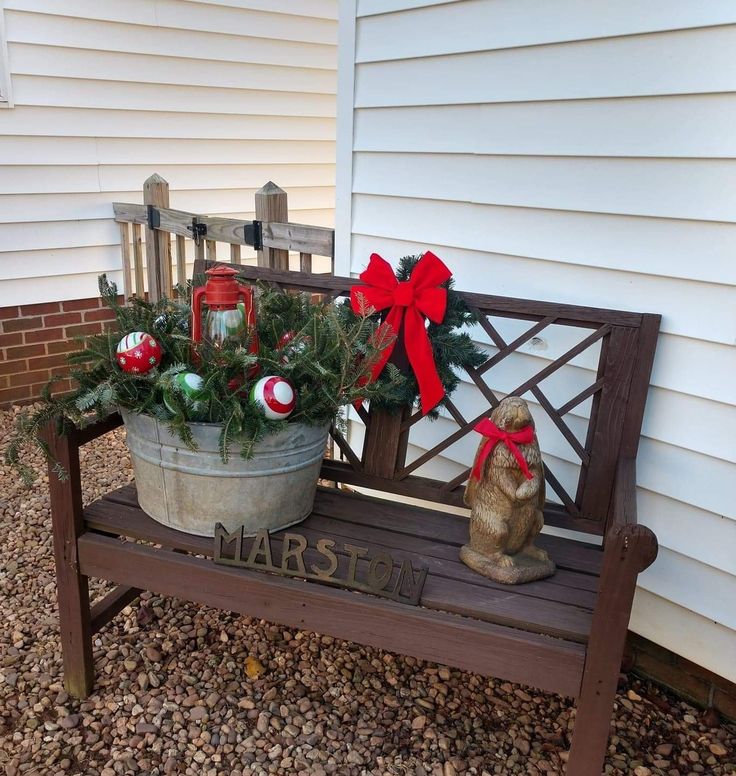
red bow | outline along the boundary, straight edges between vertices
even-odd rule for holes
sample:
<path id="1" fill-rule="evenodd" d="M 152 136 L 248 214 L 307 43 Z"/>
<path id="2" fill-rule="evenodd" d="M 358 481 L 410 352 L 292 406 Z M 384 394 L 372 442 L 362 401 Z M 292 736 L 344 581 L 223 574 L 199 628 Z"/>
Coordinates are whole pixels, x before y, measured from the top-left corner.
<path id="1" fill-rule="evenodd" d="M 389 263 L 375 253 L 370 256 L 369 266 L 359 277 L 367 285 L 351 287 L 351 308 L 360 315 L 368 305 L 378 311 L 390 308 L 383 325 L 390 327 L 398 335 L 403 319 L 404 325 L 404 341 L 407 354 L 418 384 L 423 414 L 427 414 L 441 401 L 445 394 L 444 388 L 437 373 L 431 344 L 424 323 L 425 317 L 437 324 L 444 320 L 448 291 L 440 286 L 451 277 L 451 272 L 436 255 L 428 250 L 416 264 L 409 279 L 403 283 L 398 281 Z M 376 379 L 391 356 L 396 340 L 383 350 L 380 358 L 372 365 L 372 380 Z"/>
<path id="2" fill-rule="evenodd" d="M 473 429 L 488 438 L 477 457 L 472 473 L 472 477 L 480 480 L 485 462 L 488 457 L 498 443 L 503 442 L 513 455 L 526 478 L 532 480 L 533 476 L 523 455 L 515 443 L 526 444 L 532 443 L 534 439 L 534 429 L 532 425 L 528 425 L 516 432 L 507 432 L 500 429 L 489 419 L 482 419 Z"/>

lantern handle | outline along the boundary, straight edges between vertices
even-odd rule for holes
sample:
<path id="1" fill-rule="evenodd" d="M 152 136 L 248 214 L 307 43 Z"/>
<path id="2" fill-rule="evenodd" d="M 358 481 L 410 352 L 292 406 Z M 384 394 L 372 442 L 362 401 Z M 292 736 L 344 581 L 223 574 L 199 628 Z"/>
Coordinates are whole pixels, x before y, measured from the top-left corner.
<path id="1" fill-rule="evenodd" d="M 259 350 L 259 343 L 256 326 L 256 321 L 253 289 L 239 283 L 238 292 L 243 301 L 245 312 L 245 321 L 249 334 L 250 339 L 249 350 L 252 353 L 257 354 Z"/>
<path id="2" fill-rule="evenodd" d="M 201 312 L 202 308 L 202 302 L 205 292 L 205 286 L 200 286 L 194 289 L 192 297 L 192 340 L 196 343 L 202 342 Z"/>

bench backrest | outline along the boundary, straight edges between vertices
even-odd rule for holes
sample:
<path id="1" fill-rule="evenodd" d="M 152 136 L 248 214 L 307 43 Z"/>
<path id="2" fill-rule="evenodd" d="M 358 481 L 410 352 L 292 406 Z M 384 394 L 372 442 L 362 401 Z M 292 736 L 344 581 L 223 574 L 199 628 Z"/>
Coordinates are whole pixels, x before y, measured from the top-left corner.
<path id="1" fill-rule="evenodd" d="M 363 449 L 355 452 L 336 428 L 331 432 L 345 460 L 325 460 L 322 475 L 329 480 L 460 507 L 470 470 L 466 467 L 448 482 L 414 473 L 464 438 L 473 438 L 472 427 L 490 412 L 504 395 L 492 389 L 490 378 L 503 362 L 550 327 L 573 327 L 576 341 L 556 358 L 544 358 L 539 369 L 503 393 L 528 397 L 536 413 L 544 411 L 580 461 L 576 488 L 565 489 L 545 457 L 547 486 L 560 502 L 547 504 L 547 523 L 595 534 L 604 534 L 610 510 L 615 470 L 619 457 L 636 457 L 660 319 L 659 315 L 630 312 L 461 292 L 469 307 L 477 312 L 482 329 L 493 352 L 481 367 L 467 372 L 482 402 L 470 412 L 447 398 L 443 403 L 447 416 L 455 423 L 445 424 L 447 433 L 434 434 L 431 446 L 407 464 L 410 429 L 421 420 L 421 414 L 408 408 L 403 416 L 360 410 L 365 429 Z M 236 265 L 244 281 L 262 280 L 282 287 L 336 296 L 346 296 L 357 279 Z M 562 402 L 551 402 L 542 383 L 589 350 L 597 355 L 597 368 L 592 383 Z M 586 401 L 590 411 L 584 439 L 578 439 L 566 416 Z M 530 326 L 512 338 L 499 332 L 499 320 L 530 321 Z M 216 263 L 198 261 L 194 270 L 198 274 Z"/>

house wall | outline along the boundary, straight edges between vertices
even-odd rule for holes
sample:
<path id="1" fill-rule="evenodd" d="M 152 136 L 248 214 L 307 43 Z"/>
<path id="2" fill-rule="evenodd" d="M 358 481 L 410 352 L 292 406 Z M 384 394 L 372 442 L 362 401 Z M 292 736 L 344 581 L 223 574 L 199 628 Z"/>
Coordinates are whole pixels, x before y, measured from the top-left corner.
<path id="1" fill-rule="evenodd" d="M 334 206 L 337 1 L 329 0 L 0 0 L 0 406 L 36 397 L 50 375 L 64 372 L 64 353 L 73 347 L 73 336 L 100 328 L 106 312 L 98 309 L 97 276 L 105 271 L 121 286 L 120 232 L 113 220 L 112 201 L 142 202 L 142 182 L 155 171 L 171 184 L 171 207 L 212 215 L 253 219 L 254 192 L 271 179 L 288 191 L 290 220 L 332 227 Z"/>
<path id="2" fill-rule="evenodd" d="M 736 9 L 730 0 L 693 3 L 686 0 L 604 2 L 523 0 L 341 0 L 338 122 L 337 273 L 360 272 L 373 250 L 390 259 L 432 248 L 451 266 L 462 289 L 663 314 L 663 321 L 638 460 L 640 520 L 657 532 L 661 547 L 657 562 L 640 577 L 631 630 L 732 681 L 736 679 L 736 512 L 731 483 L 736 482 L 736 188 L 733 183 L 736 166 L 736 67 Z M 446 453 L 433 474 L 460 471 L 463 453 Z M 530 345 L 521 358 L 545 358 Z"/>
<path id="3" fill-rule="evenodd" d="M 7 45 L 9 79 L 14 108 L 0 101 L 0 308 L 96 296 L 98 273 L 107 272 L 119 279 L 119 230 L 112 220 L 112 201 L 141 202 L 141 183 L 155 171 L 171 183 L 171 206 L 202 213 L 252 218 L 254 192 L 270 178 L 288 191 L 292 221 L 332 226 L 334 201 L 337 0 L 5 0 L 0 2 Z"/>

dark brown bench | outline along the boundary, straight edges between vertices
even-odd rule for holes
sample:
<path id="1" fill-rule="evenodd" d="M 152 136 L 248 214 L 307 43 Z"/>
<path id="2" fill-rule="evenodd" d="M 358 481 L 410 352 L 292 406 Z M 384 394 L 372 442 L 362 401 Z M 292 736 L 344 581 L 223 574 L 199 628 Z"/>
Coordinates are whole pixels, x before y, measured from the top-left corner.
<path id="1" fill-rule="evenodd" d="M 462 406 L 444 402 L 458 429 L 410 464 L 406 463 L 408 431 L 420 416 L 361 413 L 366 427 L 363 454 L 355 453 L 337 431 L 333 431 L 344 460 L 324 460 L 324 479 L 394 495 L 382 500 L 341 489 L 320 488 L 312 515 L 297 529 L 309 538 L 326 535 L 427 565 L 428 573 L 419 606 L 414 607 L 366 594 L 256 571 L 217 565 L 211 560 L 214 540 L 182 534 L 152 521 L 139 509 L 134 484 L 111 493 L 82 509 L 78 447 L 121 424 L 119 416 L 63 437 L 47 431 L 51 451 L 71 474 L 66 482 L 50 476 L 51 499 L 66 689 L 75 697 L 85 697 L 93 687 L 92 636 L 144 589 L 525 684 L 579 699 L 567 775 L 590 776 L 601 772 L 609 731 L 610 719 L 637 575 L 654 561 L 658 549 L 654 534 L 636 522 L 635 462 L 660 316 L 465 293 L 468 304 L 482 314 L 483 327 L 498 350 L 483 367 L 468 373 L 490 408 L 498 401 L 487 382 L 495 365 L 552 324 L 584 329 L 581 341 L 518 386 L 512 394 L 530 393 L 581 457 L 578 490 L 569 495 L 548 468 L 548 485 L 562 503 L 548 503 L 546 524 L 602 537 L 602 545 L 548 535 L 539 538 L 559 566 L 552 579 L 507 588 L 475 574 L 458 560 L 458 548 L 467 538 L 467 519 L 438 510 L 401 503 L 402 496 L 448 505 L 461 505 L 467 470 L 448 483 L 414 475 L 413 471 L 469 432 L 480 416 L 465 418 Z M 594 344 L 600 351 L 596 381 L 561 406 L 553 407 L 539 383 Z M 346 294 L 353 279 L 239 266 L 243 276 L 316 293 Z M 585 444 L 579 443 L 565 421 L 565 414 L 592 396 L 591 415 Z M 530 329 L 507 343 L 485 315 L 530 321 Z M 87 577 L 113 581 L 118 587 L 90 607 Z"/>

